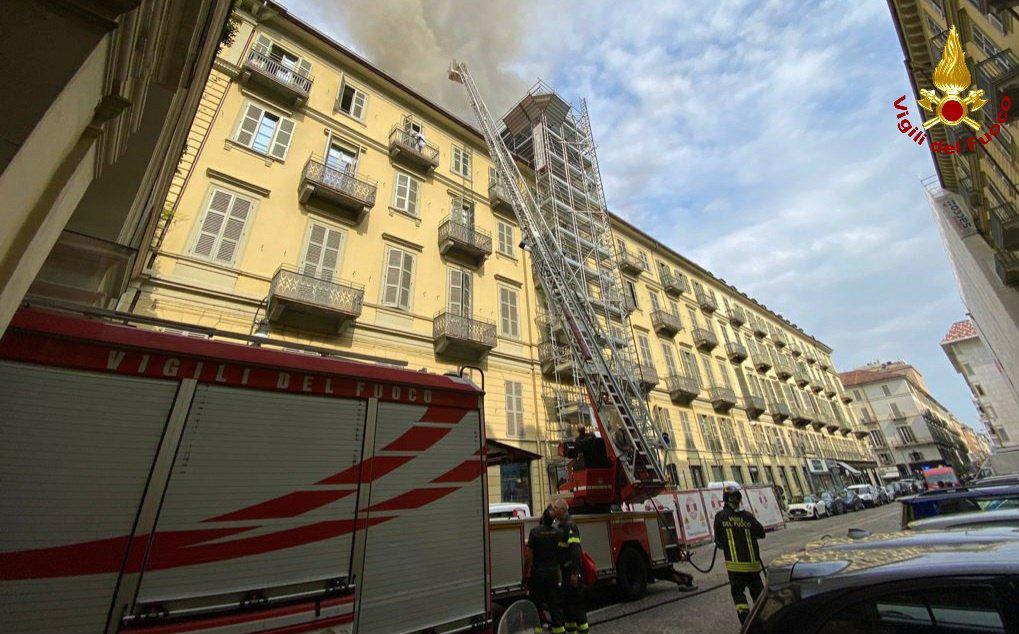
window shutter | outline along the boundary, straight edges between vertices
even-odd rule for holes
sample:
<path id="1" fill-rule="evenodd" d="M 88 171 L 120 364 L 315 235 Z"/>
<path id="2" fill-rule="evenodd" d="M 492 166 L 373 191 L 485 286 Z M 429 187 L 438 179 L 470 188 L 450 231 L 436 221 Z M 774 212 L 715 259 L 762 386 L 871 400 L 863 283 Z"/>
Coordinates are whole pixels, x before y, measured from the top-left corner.
<path id="1" fill-rule="evenodd" d="M 462 276 L 460 271 L 456 269 L 449 269 L 448 274 L 448 312 L 455 315 L 462 316 L 463 312 L 462 298 L 463 296 Z"/>
<path id="2" fill-rule="evenodd" d="M 407 206 L 406 210 L 412 215 L 417 216 L 418 192 L 418 182 L 412 178 L 407 177 L 408 183 Z"/>
<path id="3" fill-rule="evenodd" d="M 295 124 L 293 120 L 281 118 L 271 153 L 273 157 L 283 160 L 286 156 L 291 139 Z"/>
<path id="4" fill-rule="evenodd" d="M 270 47 L 272 43 L 270 39 L 266 35 L 259 34 L 252 48 L 259 53 L 268 56 Z"/>
<path id="5" fill-rule="evenodd" d="M 319 268 L 321 263 L 326 230 L 323 225 L 313 224 L 308 239 L 308 243 L 306 248 L 303 269 L 304 274 L 315 277 L 319 277 Z"/>
<path id="6" fill-rule="evenodd" d="M 335 276 L 338 263 L 344 235 L 341 231 L 327 227 L 320 274 L 322 279 L 332 280 Z"/>
<path id="7" fill-rule="evenodd" d="M 249 147 L 256 132 L 260 121 L 263 114 L 263 110 L 254 104 L 249 104 L 247 110 L 236 135 L 236 141 L 241 144 Z"/>
<path id="8" fill-rule="evenodd" d="M 400 300 L 399 305 L 405 309 L 409 309 L 411 287 L 413 268 L 413 257 L 408 253 L 402 253 L 403 259 L 400 286 Z"/>
<path id="9" fill-rule="evenodd" d="M 232 263 L 236 255 L 237 246 L 241 239 L 251 207 L 250 201 L 235 197 L 225 224 L 222 237 L 216 253 L 215 259 L 225 263 Z"/>
<path id="10" fill-rule="evenodd" d="M 305 77 L 310 77 L 311 73 L 311 64 L 309 60 L 303 58 L 299 60 L 297 69 L 299 73 Z"/>
<path id="11" fill-rule="evenodd" d="M 356 119 L 361 120 L 363 119 L 364 109 L 365 109 L 366 97 L 365 93 L 355 89 L 350 111 L 350 115 Z"/>
<path id="12" fill-rule="evenodd" d="M 407 210 L 409 194 L 408 195 L 410 178 L 407 175 L 397 172 L 395 176 L 394 201 L 394 207 L 403 210 Z"/>
<path id="13" fill-rule="evenodd" d="M 213 194 L 193 250 L 196 255 L 211 257 L 215 245 L 223 227 L 233 196 L 225 191 L 215 190 Z"/>

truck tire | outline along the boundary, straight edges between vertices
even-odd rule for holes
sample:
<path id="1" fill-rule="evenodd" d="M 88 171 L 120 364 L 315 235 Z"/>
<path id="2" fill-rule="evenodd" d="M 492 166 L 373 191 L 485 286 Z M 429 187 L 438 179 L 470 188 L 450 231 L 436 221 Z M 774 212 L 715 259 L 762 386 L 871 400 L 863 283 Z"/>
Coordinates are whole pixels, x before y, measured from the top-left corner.
<path id="1" fill-rule="evenodd" d="M 617 560 L 616 569 L 616 586 L 621 597 L 625 601 L 632 601 L 642 598 L 646 594 L 648 582 L 648 567 L 644 557 L 637 548 L 627 547 L 622 550 Z"/>

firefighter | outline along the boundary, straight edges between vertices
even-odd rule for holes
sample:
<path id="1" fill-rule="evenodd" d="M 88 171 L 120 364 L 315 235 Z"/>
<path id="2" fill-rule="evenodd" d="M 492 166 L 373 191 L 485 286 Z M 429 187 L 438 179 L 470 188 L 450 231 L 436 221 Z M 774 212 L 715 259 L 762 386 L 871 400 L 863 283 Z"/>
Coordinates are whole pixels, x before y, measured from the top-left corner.
<path id="1" fill-rule="evenodd" d="M 717 513 L 714 519 L 714 537 L 716 546 L 723 552 L 732 595 L 740 622 L 744 622 L 750 610 L 745 591 L 749 590 L 752 600 L 756 602 L 763 589 L 761 574 L 763 567 L 761 563 L 758 540 L 766 537 L 764 528 L 751 512 L 740 510 L 742 494 L 738 488 L 728 485 L 723 492 L 723 509 Z"/>
<path id="2" fill-rule="evenodd" d="M 550 505 L 545 510 L 538 525 L 530 532 L 525 551 L 525 575 L 524 582 L 528 589 L 532 601 L 538 609 L 540 614 L 548 614 L 545 620 L 548 624 L 551 634 L 563 634 L 565 630 L 563 620 L 562 599 L 559 587 L 559 566 L 558 553 L 559 531 L 554 527 L 555 515 Z M 542 632 L 541 626 L 535 628 L 535 632 Z"/>
<path id="3" fill-rule="evenodd" d="M 551 505 L 559 527 L 558 558 L 562 573 L 563 599 L 563 610 L 565 621 L 565 631 L 581 634 L 590 631 L 586 611 L 584 607 L 584 592 L 582 550 L 579 528 L 570 516 L 568 503 L 562 498 L 556 498 Z"/>

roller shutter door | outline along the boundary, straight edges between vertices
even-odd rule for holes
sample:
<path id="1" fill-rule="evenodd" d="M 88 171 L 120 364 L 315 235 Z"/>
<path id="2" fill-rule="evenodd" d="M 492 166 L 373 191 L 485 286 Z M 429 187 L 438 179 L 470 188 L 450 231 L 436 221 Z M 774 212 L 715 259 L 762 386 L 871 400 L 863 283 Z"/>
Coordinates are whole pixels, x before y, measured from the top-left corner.
<path id="1" fill-rule="evenodd" d="M 323 580 L 348 577 L 349 571 L 357 478 L 335 477 L 336 483 L 321 483 L 359 464 L 366 407 L 362 401 L 266 392 L 201 384 L 195 393 L 156 526 L 156 534 L 142 579 L 139 602 L 167 602 L 262 589 L 271 596 L 297 584 L 310 584 L 309 589 L 324 587 Z"/>
<path id="2" fill-rule="evenodd" d="M 140 503 L 178 383 L 65 370 L 0 361 L 0 570 L 0 617 L 3 632 L 102 632 Z"/>

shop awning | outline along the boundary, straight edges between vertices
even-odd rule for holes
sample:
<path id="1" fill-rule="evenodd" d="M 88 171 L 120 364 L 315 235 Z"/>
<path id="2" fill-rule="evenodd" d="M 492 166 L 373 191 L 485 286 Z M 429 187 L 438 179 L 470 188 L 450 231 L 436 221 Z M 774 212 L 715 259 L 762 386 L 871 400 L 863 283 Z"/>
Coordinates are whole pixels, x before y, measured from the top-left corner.
<path id="1" fill-rule="evenodd" d="M 486 448 L 487 464 L 490 466 L 498 466 L 506 463 L 529 462 L 540 459 L 541 455 L 527 450 L 494 440 L 486 440 Z"/>
<path id="2" fill-rule="evenodd" d="M 837 464 L 841 466 L 848 473 L 852 475 L 862 475 L 861 471 L 844 462 L 838 461 Z"/>

